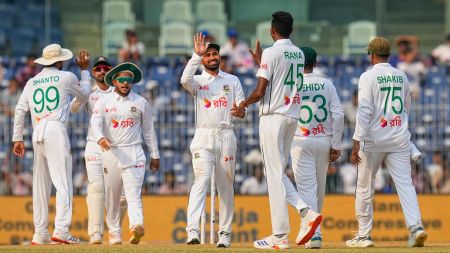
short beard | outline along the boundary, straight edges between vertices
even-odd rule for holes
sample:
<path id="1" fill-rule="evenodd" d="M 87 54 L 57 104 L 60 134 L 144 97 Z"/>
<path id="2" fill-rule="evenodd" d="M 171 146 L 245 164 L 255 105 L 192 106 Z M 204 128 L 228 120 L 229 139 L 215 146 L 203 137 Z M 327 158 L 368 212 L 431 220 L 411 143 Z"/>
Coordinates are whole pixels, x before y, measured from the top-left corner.
<path id="1" fill-rule="evenodd" d="M 217 67 L 209 67 L 205 65 L 204 66 L 205 68 L 211 71 L 215 71 L 219 69 L 220 65 L 219 63 Z"/>

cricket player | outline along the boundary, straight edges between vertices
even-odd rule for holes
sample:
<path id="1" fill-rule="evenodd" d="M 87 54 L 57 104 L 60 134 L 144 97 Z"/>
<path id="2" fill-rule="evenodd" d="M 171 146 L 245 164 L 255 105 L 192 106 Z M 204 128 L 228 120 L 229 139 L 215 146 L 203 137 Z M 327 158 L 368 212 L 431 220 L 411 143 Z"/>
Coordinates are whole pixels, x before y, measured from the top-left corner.
<path id="1" fill-rule="evenodd" d="M 91 128 L 94 139 L 100 146 L 103 152 L 103 165 L 105 186 L 106 208 L 106 220 L 109 230 L 109 244 L 121 244 L 120 207 L 121 194 L 123 188 L 128 205 L 128 212 L 130 228 L 130 244 L 138 244 L 144 234 L 143 211 L 141 193 L 145 171 L 146 158 L 141 144 L 144 140 L 150 152 L 150 168 L 153 172 L 159 169 L 159 152 L 157 144 L 157 140 L 152 117 L 152 109 L 150 103 L 143 97 L 131 91 L 132 84 L 142 81 L 142 72 L 134 63 L 126 62 L 116 66 L 105 75 L 105 83 L 114 87 L 114 91 L 99 99 L 94 108 L 91 120 Z"/>
<path id="2" fill-rule="evenodd" d="M 408 129 L 408 114 L 411 106 L 410 85 L 405 73 L 391 66 L 388 62 L 390 54 L 390 46 L 388 40 L 382 37 L 375 37 L 368 46 L 368 52 L 373 68 L 363 73 L 359 79 L 358 92 L 358 105 L 355 131 L 353 137 L 353 148 L 351 156 L 352 163 L 357 164 L 358 173 L 356 190 L 355 209 L 359 226 L 359 230 L 356 237 L 346 242 L 347 247 L 370 247 L 375 246 L 370 237 L 373 221 L 373 211 L 374 179 L 378 169 L 384 160 L 397 190 L 409 232 L 408 247 L 422 247 L 427 237 L 427 233 L 423 230 L 418 202 L 415 189 L 412 183 L 410 160 L 411 152 L 410 133 Z"/>
<path id="3" fill-rule="evenodd" d="M 86 169 L 89 183 L 87 189 L 87 195 L 86 199 L 88 211 L 88 232 L 91 244 L 101 244 L 102 240 L 104 219 L 103 218 L 105 206 L 105 198 L 104 179 L 102 161 L 102 152 L 93 135 L 91 126 L 89 126 L 86 146 L 84 155 L 85 157 Z M 88 100 L 82 103 L 75 97 L 71 104 L 71 112 L 78 112 L 84 109 L 90 118 L 96 102 L 101 98 L 113 92 L 114 88 L 106 84 L 104 80 L 105 75 L 112 67 L 107 58 L 103 57 L 98 57 L 95 61 L 91 72 L 95 80 L 94 90 L 90 95 Z M 122 194 L 120 206 L 121 214 L 121 222 L 128 206 L 124 194 Z"/>
<path id="4" fill-rule="evenodd" d="M 293 22 L 292 16 L 286 12 L 274 12 L 272 16 L 272 23 L 270 31 L 272 37 L 275 42 L 273 46 L 262 51 L 258 40 L 256 44 L 256 51 L 252 53 L 255 60 L 260 66 L 257 72 L 258 81 L 257 86 L 250 96 L 237 106 L 232 109 L 232 115 L 239 117 L 244 117 L 246 107 L 261 100 L 260 107 L 260 121 L 259 125 L 260 143 L 267 181 L 272 224 L 272 235 L 254 242 L 254 247 L 262 249 L 289 249 L 288 234 L 290 230 L 287 201 L 294 203 L 303 220 L 296 241 L 297 245 L 302 245 L 310 240 L 322 219 L 321 215 L 310 209 L 300 196 L 284 172 L 289 157 L 289 153 L 300 115 L 301 106 L 299 93 L 302 88 L 305 59 L 303 52 L 290 41 L 289 37 L 292 32 Z"/>
<path id="5" fill-rule="evenodd" d="M 23 157 L 25 152 L 25 148 L 23 140 L 24 122 L 26 113 L 30 110 L 33 129 L 32 141 L 34 153 L 33 176 L 33 216 L 35 231 L 31 244 L 48 244 L 52 241 L 67 244 L 79 244 L 79 239 L 72 236 L 69 231 L 72 217 L 72 198 L 73 194 L 72 175 L 72 160 L 69 140 L 66 129 L 69 113 L 70 95 L 74 95 L 81 101 L 86 101 L 91 91 L 90 76 L 87 70 L 89 63 L 89 56 L 86 50 L 80 50 L 77 62 L 81 69 L 81 83 L 73 73 L 61 70 L 64 61 L 71 59 L 73 55 L 70 50 L 62 48 L 57 44 L 50 44 L 43 49 L 42 57 L 36 59 L 35 63 L 44 65 L 43 70 L 34 77 L 28 80 L 15 110 L 13 141 L 14 142 L 13 151 L 16 156 Z M 56 206 L 55 229 L 51 238 L 48 230 L 48 206 L 51 193 L 52 182 L 56 189 Z"/>
<path id="6" fill-rule="evenodd" d="M 205 206 L 207 187 L 211 180 L 212 174 L 214 174 L 220 201 L 219 210 L 219 236 L 218 247 L 230 247 L 231 229 L 234 207 L 234 190 L 233 186 L 235 169 L 235 155 L 237 147 L 237 141 L 233 130 L 234 126 L 230 112 L 233 104 L 239 104 L 245 99 L 241 83 L 237 77 L 219 70 L 220 60 L 220 46 L 212 43 L 205 43 L 205 36 L 198 32 L 194 37 L 194 53 L 183 72 L 181 79 L 182 86 L 194 96 L 196 121 L 195 122 L 196 128 L 193 140 L 190 146 L 195 177 L 194 183 L 191 189 L 187 214 L 187 229 L 188 235 L 187 244 L 199 244 L 199 225 L 202 212 Z M 201 63 L 204 67 L 202 75 L 194 75 Z"/>
<path id="7" fill-rule="evenodd" d="M 326 182 L 326 175 L 329 163 L 337 160 L 340 155 L 341 143 L 342 135 L 344 127 L 344 113 L 335 88 L 331 81 L 319 75 L 313 73 L 313 69 L 316 65 L 317 52 L 312 48 L 308 47 L 301 47 L 305 57 L 305 62 L 303 86 L 301 92 L 301 105 L 300 117 L 291 149 L 291 159 L 296 185 L 301 198 L 315 211 L 320 213 L 322 209 L 325 192 Z M 321 248 L 322 244 L 322 237 L 319 226 L 316 230 L 314 237 L 304 245 L 307 248 Z"/>

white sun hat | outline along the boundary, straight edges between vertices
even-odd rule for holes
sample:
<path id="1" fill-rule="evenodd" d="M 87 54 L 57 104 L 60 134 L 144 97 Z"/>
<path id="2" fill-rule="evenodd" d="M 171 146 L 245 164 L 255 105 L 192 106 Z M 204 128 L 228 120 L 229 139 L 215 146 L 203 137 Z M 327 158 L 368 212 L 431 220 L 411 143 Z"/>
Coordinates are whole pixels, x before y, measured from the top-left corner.
<path id="1" fill-rule="evenodd" d="M 70 59 L 73 57 L 73 53 L 68 49 L 63 48 L 58 44 L 50 44 L 43 49 L 42 57 L 38 58 L 34 62 L 38 64 L 47 66 L 59 61 L 65 61 Z"/>

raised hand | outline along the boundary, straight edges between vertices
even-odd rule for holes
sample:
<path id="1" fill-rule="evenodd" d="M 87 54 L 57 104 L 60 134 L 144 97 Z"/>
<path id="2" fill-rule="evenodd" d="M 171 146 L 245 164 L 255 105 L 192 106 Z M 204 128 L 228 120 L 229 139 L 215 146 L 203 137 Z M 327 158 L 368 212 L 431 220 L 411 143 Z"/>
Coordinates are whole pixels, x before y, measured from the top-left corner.
<path id="1" fill-rule="evenodd" d="M 208 44 L 205 43 L 205 37 L 202 33 L 198 33 L 194 35 L 194 51 L 197 55 L 202 56 L 206 53 L 208 45 Z"/>
<path id="2" fill-rule="evenodd" d="M 255 62 L 259 65 L 260 65 L 261 61 L 262 54 L 263 50 L 260 45 L 260 41 L 258 40 L 256 40 L 256 47 L 254 52 L 252 49 L 249 49 L 249 51 L 251 54 Z"/>
<path id="3" fill-rule="evenodd" d="M 83 70 L 87 70 L 89 66 L 90 59 L 88 51 L 84 49 L 83 49 L 78 52 L 78 56 L 76 57 L 76 61 L 79 67 Z"/>

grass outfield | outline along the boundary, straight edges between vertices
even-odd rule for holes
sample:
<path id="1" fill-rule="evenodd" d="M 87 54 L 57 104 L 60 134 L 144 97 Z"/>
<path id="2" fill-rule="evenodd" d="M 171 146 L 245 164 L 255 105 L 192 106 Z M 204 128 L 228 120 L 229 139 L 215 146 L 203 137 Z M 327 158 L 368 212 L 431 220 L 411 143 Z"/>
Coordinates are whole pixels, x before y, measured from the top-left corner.
<path id="1" fill-rule="evenodd" d="M 89 245 L 85 244 L 77 245 L 62 245 L 40 246 L 0 246 L 0 252 L 6 252 L 11 253 L 22 252 L 26 253 L 35 252 L 43 253 L 50 252 L 84 252 L 89 253 L 124 252 L 163 252 L 167 253 L 176 252 L 266 252 L 268 251 L 254 249 L 248 244 L 233 244 L 232 248 L 224 249 L 219 249 L 211 245 L 193 245 L 158 243 L 144 243 L 137 245 L 129 245 L 127 244 L 114 246 L 100 245 Z M 335 253 L 360 252 L 393 252 L 398 253 L 409 252 L 450 252 L 450 243 L 431 243 L 422 248 L 406 248 L 406 242 L 384 242 L 376 243 L 376 247 L 364 249 L 354 249 L 346 248 L 343 243 L 333 243 L 327 242 L 321 250 L 307 250 L 299 246 L 291 245 L 290 252 L 331 252 Z"/>

